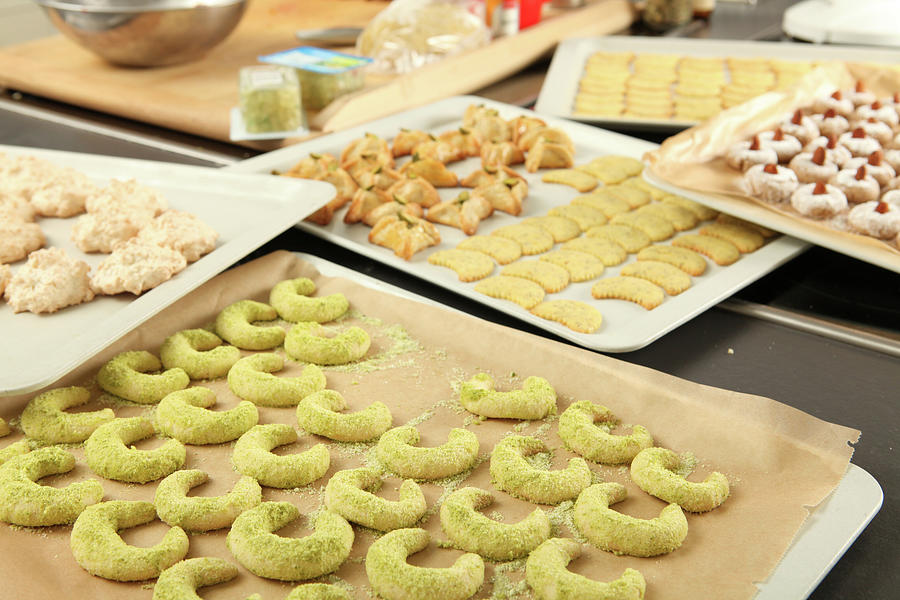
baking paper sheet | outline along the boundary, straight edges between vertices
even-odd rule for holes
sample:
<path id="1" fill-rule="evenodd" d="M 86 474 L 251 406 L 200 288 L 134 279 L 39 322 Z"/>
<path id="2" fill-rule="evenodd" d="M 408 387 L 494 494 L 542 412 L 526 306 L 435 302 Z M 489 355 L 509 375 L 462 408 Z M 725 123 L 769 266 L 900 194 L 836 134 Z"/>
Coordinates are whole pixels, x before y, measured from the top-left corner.
<path id="1" fill-rule="evenodd" d="M 717 209 L 767 226 L 782 232 L 900 273 L 900 250 L 893 240 L 885 241 L 836 229 L 821 221 L 803 217 L 789 205 L 776 206 L 751 197 L 742 189 L 742 174 L 727 165 L 723 157 L 731 145 L 756 133 L 773 127 L 799 108 L 811 105 L 815 98 L 829 96 L 835 88 L 849 89 L 860 79 L 874 93 L 881 98 L 900 90 L 900 70 L 863 64 L 831 62 L 816 68 L 789 91 L 768 93 L 719 114 L 702 125 L 684 131 L 668 139 L 657 149 L 646 154 L 645 159 L 650 162 L 643 175 L 647 180 L 668 190 L 683 194 Z"/>
<path id="2" fill-rule="evenodd" d="M 58 385 L 89 384 L 101 364 L 123 350 L 144 349 L 156 352 L 166 336 L 180 329 L 208 325 L 222 307 L 243 297 L 265 301 L 272 284 L 289 277 L 308 276 L 317 281 L 319 294 L 345 292 L 358 315 L 338 325 L 357 323 L 369 331 L 374 341 L 364 364 L 350 369 L 326 368 L 328 387 L 342 392 L 354 412 L 379 399 L 391 408 L 394 426 L 416 422 L 425 447 L 442 444 L 451 427 L 466 427 L 477 434 L 484 459 L 497 441 L 510 432 L 541 437 L 553 451 L 552 468 L 561 468 L 573 454 L 565 450 L 556 433 L 556 418 L 522 424 L 509 420 L 478 421 L 458 406 L 453 386 L 480 371 L 492 372 L 500 389 L 515 389 L 528 375 L 546 376 L 556 388 L 560 413 L 575 399 L 603 403 L 625 423 L 643 423 L 655 436 L 657 445 L 694 453 L 700 461 L 693 479 L 718 469 L 732 481 L 732 496 L 719 508 L 703 515 L 688 515 L 689 533 L 682 547 L 669 555 L 647 559 L 619 557 L 585 545 L 585 554 L 570 565 L 571 570 L 602 580 L 616 579 L 626 567 L 638 568 L 648 580 L 647 597 L 659 599 L 693 598 L 746 599 L 756 594 L 755 582 L 766 580 L 807 516 L 836 486 L 846 470 L 859 431 L 823 421 L 770 399 L 698 385 L 642 367 L 500 326 L 452 311 L 372 290 L 345 279 L 320 277 L 315 269 L 288 252 L 277 252 L 222 274 L 151 319 L 61 381 Z M 43 599 L 64 592 L 71 598 L 150 600 L 152 583 L 116 583 L 90 576 L 76 564 L 67 545 L 71 527 L 32 529 L 0 525 L 0 578 L 6 598 Z M 368 446 L 330 444 L 331 468 L 324 478 L 295 492 L 264 488 L 263 500 L 288 500 L 307 513 L 320 507 L 320 490 L 334 471 L 362 465 Z M 229 490 L 239 476 L 230 468 L 231 443 L 210 447 L 189 446 L 186 467 L 204 469 L 212 481 L 191 491 L 197 495 L 219 495 Z M 229 583 L 200 590 L 206 600 L 242 598 L 259 591 L 265 600 L 284 598 L 291 585 L 259 579 L 242 568 L 239 577 Z M 600 478 L 625 484 L 630 496 L 615 508 L 645 519 L 657 515 L 665 503 L 646 495 L 630 482 L 626 468 L 590 465 Z M 491 489 L 497 501 L 484 512 L 511 524 L 535 508 L 492 487 L 485 459 L 462 484 Z M 349 560 L 334 574 L 360 598 L 369 597 L 362 559 L 376 534 L 355 526 L 356 540 Z M 217 556 L 234 561 L 225 545 L 225 531 L 192 535 L 188 557 Z M 521 581 L 522 571 L 486 562 L 486 581 L 477 598 Z M 436 502 L 458 482 L 422 483 L 430 511 L 423 526 L 442 541 Z M 107 499 L 152 499 L 156 484 L 128 485 L 103 480 Z M 462 553 L 433 546 L 409 560 L 415 565 L 448 566 Z M 158 542 L 167 526 L 157 522 L 123 532 L 127 542 L 143 545 Z M 296 425 L 294 409 L 260 408 L 260 423 L 282 422 Z M 79 461 L 73 473 L 43 481 L 56 486 L 90 476 L 80 448 L 73 449 Z M 19 414 L 31 395 L 5 398 L 0 415 L 9 420 Z M 222 410 L 239 402 L 221 381 L 204 384 L 216 390 Z M 300 451 L 325 439 L 306 435 L 279 453 Z M 560 528 L 557 535 L 570 536 L 562 509 L 544 505 Z M 389 477 L 380 495 L 396 500 L 400 479 Z M 304 535 L 310 532 L 302 520 L 279 531 L 283 535 Z M 114 407 L 119 417 L 148 412 L 146 407 Z M 295 375 L 302 366 L 294 364 L 280 374 Z M 162 443 L 152 439 L 137 445 L 146 449 Z M 22 436 L 16 432 L 1 443 L 14 442 Z"/>

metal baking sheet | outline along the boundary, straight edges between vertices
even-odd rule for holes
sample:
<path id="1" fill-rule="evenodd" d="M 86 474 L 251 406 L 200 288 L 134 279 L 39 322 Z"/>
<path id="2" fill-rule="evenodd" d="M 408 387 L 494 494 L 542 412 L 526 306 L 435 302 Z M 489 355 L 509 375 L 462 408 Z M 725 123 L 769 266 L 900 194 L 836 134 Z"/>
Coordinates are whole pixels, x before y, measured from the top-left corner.
<path id="1" fill-rule="evenodd" d="M 53 314 L 14 313 L 8 304 L 0 301 L 0 337 L 3 341 L 0 377 L 0 396 L 29 392 L 50 384 L 147 319 L 319 208 L 333 197 L 334 189 L 329 183 L 226 172 L 217 169 L 89 154 L 0 145 L 0 153 L 34 155 L 58 164 L 72 167 L 86 174 L 97 184 L 105 184 L 110 178 L 132 178 L 163 193 L 171 207 L 195 214 L 219 233 L 216 249 L 192 264 L 168 281 L 141 295 L 98 296 L 90 302 L 65 308 Z M 47 237 L 46 247 L 55 246 L 95 267 L 108 255 L 83 253 L 69 240 L 73 219 L 40 218 L 38 222 Z M 24 261 L 12 264 L 14 272 Z"/>
<path id="2" fill-rule="evenodd" d="M 450 269 L 428 264 L 428 256 L 435 250 L 454 247 L 466 237 L 460 230 L 439 224 L 442 243 L 418 253 L 409 261 L 399 258 L 390 250 L 367 242 L 369 228 L 361 224 L 345 225 L 341 210 L 329 225 L 323 226 L 302 222 L 297 226 L 308 232 L 507 313 L 587 348 L 611 352 L 623 352 L 641 348 L 779 266 L 807 248 L 805 243 L 783 235 L 757 251 L 746 255 L 733 265 L 723 268 L 710 263 L 706 273 L 695 278 L 692 288 L 675 297 L 670 297 L 651 312 L 629 302 L 614 300 L 594 300 L 589 292 L 594 281 L 571 284 L 560 293 L 548 295 L 547 299 L 575 299 L 591 302 L 605 317 L 602 327 L 593 334 L 578 333 L 558 323 L 540 318 L 514 303 L 489 297 L 474 290 L 474 283 L 462 283 Z M 346 145 L 368 132 L 390 139 L 403 127 L 426 130 L 437 133 L 459 127 L 465 108 L 472 104 L 483 104 L 497 109 L 503 119 L 533 113 L 527 109 L 472 96 L 450 98 L 358 127 L 278 150 L 229 166 L 225 170 L 249 173 L 263 173 L 287 169 L 311 152 L 339 154 Z M 542 117 L 549 125 L 565 129 L 576 145 L 576 165 L 607 154 L 619 154 L 639 158 L 657 145 L 623 135 L 560 119 Z M 571 187 L 541 182 L 541 173 L 528 173 L 520 166 L 515 169 L 528 179 L 529 193 L 519 218 L 497 212 L 481 224 L 477 233 L 486 234 L 499 227 L 517 222 L 526 217 L 544 215 L 551 207 L 567 204 L 580 193 Z M 462 176 L 480 167 L 478 158 L 452 164 L 451 169 Z M 439 189 L 444 200 L 457 196 L 461 188 Z M 608 268 L 603 276 L 619 274 L 620 266 Z M 624 265 L 635 260 L 632 254 Z"/>
<path id="3" fill-rule="evenodd" d="M 574 102 L 587 59 L 596 52 L 603 51 L 615 52 L 630 51 L 638 55 L 647 53 L 674 54 L 703 57 L 754 57 L 777 58 L 784 60 L 838 60 L 852 62 L 881 62 L 894 65 L 897 61 L 897 52 L 892 50 L 846 46 L 829 46 L 797 43 L 690 39 L 665 37 L 601 36 L 603 37 L 572 38 L 562 41 L 557 47 L 545 78 L 534 109 L 540 113 L 618 129 L 673 133 L 696 125 L 697 121 L 670 119 L 644 119 L 631 117 L 593 116 L 573 113 Z"/>
<path id="4" fill-rule="evenodd" d="M 883 492 L 878 482 L 865 470 L 851 463 L 844 477 L 831 495 L 813 510 L 780 562 L 767 580 L 758 584 L 757 600 L 798 600 L 807 598 L 879 511 L 883 501 Z M 380 291 L 431 304 L 437 304 L 429 299 L 316 256 L 298 253 L 299 257 L 313 265 L 322 274 L 331 277 L 342 277 Z"/>

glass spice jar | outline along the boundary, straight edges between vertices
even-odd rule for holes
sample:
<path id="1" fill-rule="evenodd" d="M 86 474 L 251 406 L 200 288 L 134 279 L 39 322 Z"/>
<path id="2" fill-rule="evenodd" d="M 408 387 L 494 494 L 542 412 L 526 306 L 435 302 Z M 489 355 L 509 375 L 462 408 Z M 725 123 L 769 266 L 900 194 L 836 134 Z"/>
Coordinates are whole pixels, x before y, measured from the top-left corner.
<path id="1" fill-rule="evenodd" d="M 647 0 L 643 12 L 642 18 L 647 27 L 656 31 L 665 31 L 690 22 L 693 14 L 693 0 Z"/>

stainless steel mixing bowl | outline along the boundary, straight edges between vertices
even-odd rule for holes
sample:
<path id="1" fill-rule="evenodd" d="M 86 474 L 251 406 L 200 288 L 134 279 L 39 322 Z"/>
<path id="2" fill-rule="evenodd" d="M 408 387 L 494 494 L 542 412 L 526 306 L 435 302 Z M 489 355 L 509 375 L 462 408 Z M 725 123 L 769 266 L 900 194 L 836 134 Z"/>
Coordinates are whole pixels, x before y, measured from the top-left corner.
<path id="1" fill-rule="evenodd" d="M 114 64 L 141 67 L 172 65 L 197 59 L 228 36 L 240 21 L 245 11 L 247 0 L 35 0 L 43 9 L 57 29 L 80 45 Z"/>

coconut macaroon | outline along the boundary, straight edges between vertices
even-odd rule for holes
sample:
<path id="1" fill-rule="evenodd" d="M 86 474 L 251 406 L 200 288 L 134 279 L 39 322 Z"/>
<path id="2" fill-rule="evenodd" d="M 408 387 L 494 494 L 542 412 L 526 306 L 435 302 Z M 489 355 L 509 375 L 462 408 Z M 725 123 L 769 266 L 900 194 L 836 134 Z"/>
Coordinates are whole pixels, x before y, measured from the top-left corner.
<path id="1" fill-rule="evenodd" d="M 0 264 L 0 296 L 2 296 L 5 289 L 11 277 L 11 269 L 8 265 Z"/>
<path id="2" fill-rule="evenodd" d="M 58 168 L 50 162 L 30 155 L 13 156 L 3 155 L 0 158 L 0 193 L 19 198 L 25 201 L 29 201 L 31 197 L 45 179 L 49 178 Z"/>
<path id="3" fill-rule="evenodd" d="M 196 216 L 188 212 L 173 210 L 168 210 L 156 217 L 138 233 L 138 239 L 180 252 L 188 262 L 193 262 L 214 249 L 218 235 L 216 231 Z"/>
<path id="4" fill-rule="evenodd" d="M 70 232 L 70 237 L 77 247 L 84 252 L 89 253 L 95 252 L 110 253 L 116 244 L 127 240 L 137 235 L 140 230 L 152 220 L 146 211 L 124 209 L 126 210 L 112 210 L 101 213 L 88 213 L 77 218 Z"/>
<path id="5" fill-rule="evenodd" d="M 33 222 L 35 219 L 36 211 L 32 204 L 27 200 L 21 197 L 5 191 L 0 186 L 0 222 L 19 221 Z"/>
<path id="6" fill-rule="evenodd" d="M 48 176 L 43 178 L 40 184 L 33 191 L 30 197 L 30 201 L 40 215 L 47 217 L 54 217 L 67 218 L 85 212 L 85 206 L 87 198 L 97 193 L 98 188 L 86 175 L 69 167 L 58 168 Z"/>
<path id="7" fill-rule="evenodd" d="M 151 218 L 160 214 L 168 208 L 168 203 L 161 193 L 154 189 L 140 184 L 135 179 L 121 180 L 112 179 L 106 187 L 99 190 L 86 200 L 85 209 L 90 213 L 103 213 L 116 210 L 129 209 L 148 212 Z"/>
<path id="8" fill-rule="evenodd" d="M 6 220 L 0 212 L 0 251 L 0 263 L 8 263 L 15 262 L 24 258 L 31 252 L 40 248 L 46 243 L 45 235 L 39 226 L 35 223 L 27 222 L 15 219 Z"/>
<path id="9" fill-rule="evenodd" d="M 85 262 L 72 258 L 59 248 L 32 251 L 25 265 L 18 269 L 7 284 L 4 294 L 7 301 L 15 312 L 51 313 L 65 307 L 92 300 L 95 294 L 91 287 L 88 273 L 90 268 Z"/>
<path id="10" fill-rule="evenodd" d="M 98 267 L 90 282 L 98 293 L 110 295 L 127 292 L 137 295 L 164 282 L 185 268 L 187 261 L 181 253 L 171 249 L 162 247 L 136 238 L 116 244 L 112 252 Z"/>

